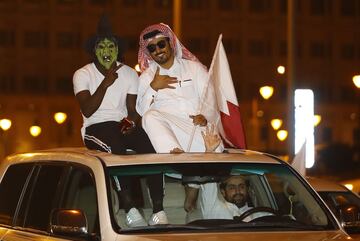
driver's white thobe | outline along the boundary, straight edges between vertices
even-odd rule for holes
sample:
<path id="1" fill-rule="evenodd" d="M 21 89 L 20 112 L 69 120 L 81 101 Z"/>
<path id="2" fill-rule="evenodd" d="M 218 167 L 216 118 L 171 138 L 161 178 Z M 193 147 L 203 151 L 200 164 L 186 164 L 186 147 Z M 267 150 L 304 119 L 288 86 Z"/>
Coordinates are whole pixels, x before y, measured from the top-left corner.
<path id="1" fill-rule="evenodd" d="M 236 216 L 240 216 L 242 214 L 246 211 L 253 207 L 249 207 L 247 203 L 242 207 L 238 207 L 234 204 L 226 201 L 218 190 L 219 190 L 217 183 L 207 183 L 200 185 L 200 208 L 204 219 L 232 219 Z M 250 215 L 243 220 L 242 221 L 248 222 L 254 219 L 259 217 L 264 216 L 264 213 L 255 213 Z"/>

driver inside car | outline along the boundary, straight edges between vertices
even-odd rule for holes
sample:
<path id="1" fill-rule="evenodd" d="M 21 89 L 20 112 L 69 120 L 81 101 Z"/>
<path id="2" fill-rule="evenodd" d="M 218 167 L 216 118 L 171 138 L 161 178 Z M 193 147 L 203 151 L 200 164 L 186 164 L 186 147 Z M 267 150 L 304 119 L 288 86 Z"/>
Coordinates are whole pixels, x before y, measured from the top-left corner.
<path id="1" fill-rule="evenodd" d="M 273 215 L 272 213 L 267 211 L 251 212 L 247 212 L 248 214 L 244 215 L 247 211 L 253 209 L 251 206 L 251 202 L 249 198 L 249 185 L 244 176 L 238 175 L 232 175 L 222 178 L 219 184 L 215 182 L 200 184 L 194 184 L 190 183 L 186 185 L 186 193 L 187 191 L 184 208 L 190 214 L 196 207 L 199 191 L 201 192 L 200 199 L 200 207 L 202 215 L 204 219 L 233 219 L 238 217 L 242 221 L 248 222 L 259 217 Z"/>
<path id="2" fill-rule="evenodd" d="M 226 175 L 221 178 L 219 184 L 214 180 L 210 182 L 198 184 L 189 182 L 185 186 L 185 194 L 184 208 L 187 213 L 188 219 L 191 212 L 195 210 L 197 201 L 199 194 L 199 190 L 201 190 L 200 207 L 202 215 L 204 219 L 233 219 L 237 217 L 242 221 L 247 222 L 259 217 L 272 215 L 276 214 L 274 209 L 265 207 L 257 208 L 251 207 L 251 200 L 249 196 L 249 183 L 244 176 L 238 175 Z M 216 149 L 220 142 L 220 138 L 215 129 L 213 124 L 210 128 L 207 127 L 205 132 L 201 132 L 207 152 L 211 152 Z"/>

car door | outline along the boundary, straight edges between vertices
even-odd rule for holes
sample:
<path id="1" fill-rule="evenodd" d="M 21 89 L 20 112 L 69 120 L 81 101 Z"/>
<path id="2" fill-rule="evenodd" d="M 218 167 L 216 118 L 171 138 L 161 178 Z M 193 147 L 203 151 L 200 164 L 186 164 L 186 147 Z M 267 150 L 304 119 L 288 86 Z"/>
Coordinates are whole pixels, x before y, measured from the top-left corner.
<path id="1" fill-rule="evenodd" d="M 46 164 L 33 164 L 29 173 L 26 177 L 26 180 L 23 184 L 21 192 L 18 199 L 13 220 L 9 225 L 12 225 L 8 232 L 2 240 L 4 241 L 11 240 L 13 241 L 18 240 L 47 240 L 48 236 L 49 218 L 51 210 L 58 205 L 59 201 L 58 199 L 64 177 L 68 169 L 66 165 L 53 164 L 50 163 Z M 20 174 L 17 178 L 21 178 Z"/>
<path id="2" fill-rule="evenodd" d="M 97 194 L 94 176 L 90 169 L 83 166 L 77 165 L 73 165 L 68 175 L 67 175 L 65 187 L 61 198 L 61 202 L 58 208 L 73 209 L 79 209 L 83 211 L 87 219 L 88 225 L 88 232 L 93 235 L 100 237 L 99 215 L 98 208 Z"/>
<path id="3" fill-rule="evenodd" d="M 0 225 L 5 227 L 3 233 L 4 237 L 0 240 L 70 240 L 70 238 L 49 233 L 49 223 L 51 211 L 56 208 L 63 208 L 80 209 L 84 211 L 88 221 L 89 227 L 89 232 L 95 236 L 100 237 L 100 233 L 95 180 L 90 169 L 82 165 L 72 164 L 68 162 L 50 162 L 46 163 L 28 164 L 15 165 L 10 167 L 3 180 L 0 187 L 0 197 L 7 197 L 0 200 Z"/>
<path id="4" fill-rule="evenodd" d="M 13 223 L 14 223 L 19 204 L 26 185 L 28 181 L 33 170 L 33 164 L 28 163 L 26 164 L 19 164 L 8 167 L 1 181 L 0 186 L 0 236 L 1 240 L 9 240 L 6 238 L 4 238 L 5 234 L 10 230 L 12 230 Z"/>

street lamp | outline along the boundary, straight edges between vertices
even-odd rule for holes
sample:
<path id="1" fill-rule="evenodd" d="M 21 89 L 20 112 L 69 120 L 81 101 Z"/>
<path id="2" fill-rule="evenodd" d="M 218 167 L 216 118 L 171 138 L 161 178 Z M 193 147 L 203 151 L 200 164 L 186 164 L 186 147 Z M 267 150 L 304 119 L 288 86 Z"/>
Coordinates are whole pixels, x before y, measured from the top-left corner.
<path id="1" fill-rule="evenodd" d="M 42 130 L 40 126 L 34 125 L 30 127 L 29 130 L 30 134 L 34 137 L 36 137 L 40 135 Z"/>
<path id="2" fill-rule="evenodd" d="M 54 114 L 54 120 L 59 124 L 61 124 L 65 122 L 67 118 L 67 114 L 63 112 L 58 112 Z"/>
<path id="3" fill-rule="evenodd" d="M 285 67 L 281 65 L 277 67 L 277 72 L 280 74 L 284 74 L 285 72 Z"/>
<path id="4" fill-rule="evenodd" d="M 259 90 L 260 93 L 262 97 L 266 100 L 268 99 L 273 95 L 274 89 L 272 86 L 262 86 Z"/>
<path id="5" fill-rule="evenodd" d="M 353 76 L 352 81 L 353 79 L 353 82 L 357 88 L 360 88 L 360 75 L 357 75 Z"/>
<path id="6" fill-rule="evenodd" d="M 0 122 L 0 127 L 3 131 L 7 131 L 9 128 L 10 130 L 10 128 L 12 124 L 11 120 L 7 119 L 1 119 Z"/>
<path id="7" fill-rule="evenodd" d="M 321 121 L 321 116 L 316 114 L 315 116 L 314 114 L 314 125 L 315 127 L 319 125 Z"/>
<path id="8" fill-rule="evenodd" d="M 288 132 L 285 130 L 279 130 L 277 133 L 277 137 L 280 141 L 284 141 L 287 137 L 288 136 Z"/>
<path id="9" fill-rule="evenodd" d="M 283 122 L 281 119 L 272 119 L 271 122 L 271 126 L 272 126 L 274 130 L 278 130 L 281 126 Z"/>
<path id="10" fill-rule="evenodd" d="M 2 131 L 1 136 L 2 151 L 1 154 L 2 155 L 6 156 L 8 153 L 7 154 L 8 144 L 7 135 L 6 131 L 10 129 L 12 124 L 11 120 L 9 119 L 1 119 L 0 122 L 0 127 Z"/>

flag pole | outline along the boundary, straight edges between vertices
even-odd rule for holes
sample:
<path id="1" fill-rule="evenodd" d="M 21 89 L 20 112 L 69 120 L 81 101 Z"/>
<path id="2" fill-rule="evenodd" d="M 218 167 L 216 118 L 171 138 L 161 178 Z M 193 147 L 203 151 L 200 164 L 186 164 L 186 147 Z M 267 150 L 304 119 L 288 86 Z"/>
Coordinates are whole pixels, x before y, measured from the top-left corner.
<path id="1" fill-rule="evenodd" d="M 208 90 L 210 79 L 209 80 L 210 75 L 209 73 L 211 73 L 213 68 L 214 64 L 215 55 L 217 54 L 220 44 L 222 40 L 222 34 L 220 34 L 218 39 L 217 43 L 213 56 L 209 71 L 208 70 L 208 79 L 207 84 L 204 88 L 202 95 L 201 100 L 199 104 L 198 111 L 197 113 L 201 113 L 203 106 L 204 98 L 205 100 L 206 96 Z M 194 126 L 192 129 L 192 130 L 187 148 L 186 152 L 189 152 L 191 147 L 196 130 L 197 126 L 195 124 Z"/>

